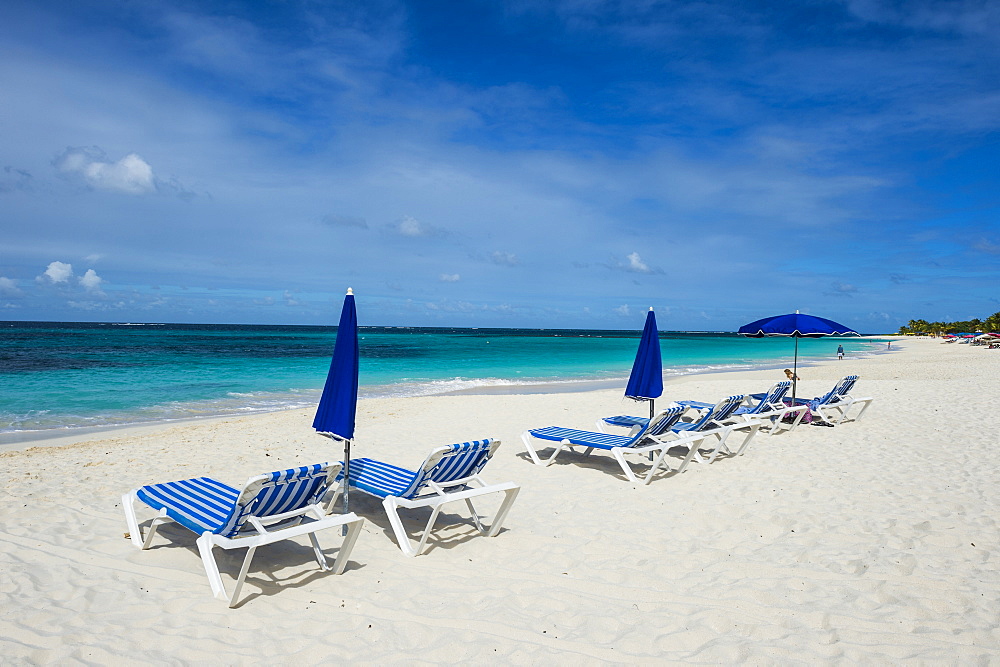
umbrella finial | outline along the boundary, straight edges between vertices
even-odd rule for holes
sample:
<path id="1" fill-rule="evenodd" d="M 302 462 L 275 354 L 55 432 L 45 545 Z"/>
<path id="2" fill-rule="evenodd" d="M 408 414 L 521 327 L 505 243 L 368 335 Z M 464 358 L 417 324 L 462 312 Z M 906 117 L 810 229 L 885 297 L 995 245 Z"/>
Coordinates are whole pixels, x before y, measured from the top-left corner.
<path id="1" fill-rule="evenodd" d="M 800 314 L 800 311 L 797 309 L 796 308 L 795 314 Z"/>
<path id="2" fill-rule="evenodd" d="M 653 311 L 654 309 L 651 305 L 649 308 L 649 311 Z"/>
<path id="3" fill-rule="evenodd" d="M 353 295 L 353 288 L 349 287 L 348 287 L 347 291 L 347 295 Z"/>

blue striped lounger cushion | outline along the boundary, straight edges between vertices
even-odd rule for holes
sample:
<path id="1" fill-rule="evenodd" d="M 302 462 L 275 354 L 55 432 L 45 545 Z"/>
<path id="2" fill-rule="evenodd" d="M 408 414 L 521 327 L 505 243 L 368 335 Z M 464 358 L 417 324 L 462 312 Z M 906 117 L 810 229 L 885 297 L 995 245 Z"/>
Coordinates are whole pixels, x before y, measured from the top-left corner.
<path id="1" fill-rule="evenodd" d="M 634 438 L 618 435 L 592 432 L 552 426 L 529 431 L 535 438 L 557 441 L 567 440 L 572 444 L 580 446 L 593 447 L 603 449 L 610 449 L 616 447 L 623 447 L 633 444 Z"/>
<path id="2" fill-rule="evenodd" d="M 209 477 L 201 477 L 176 482 L 148 485 L 139 488 L 136 493 L 139 499 L 154 509 L 165 510 L 169 517 L 196 533 L 200 534 L 206 532 L 216 533 L 226 526 L 241 491 Z"/>

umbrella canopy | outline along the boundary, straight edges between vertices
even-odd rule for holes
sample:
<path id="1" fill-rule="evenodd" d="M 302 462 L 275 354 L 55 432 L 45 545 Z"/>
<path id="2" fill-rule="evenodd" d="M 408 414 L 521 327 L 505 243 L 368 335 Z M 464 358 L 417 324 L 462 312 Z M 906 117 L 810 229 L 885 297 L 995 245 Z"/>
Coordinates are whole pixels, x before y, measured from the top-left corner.
<path id="1" fill-rule="evenodd" d="M 652 419 L 654 399 L 659 397 L 662 393 L 662 362 L 660 344 L 654 311 L 651 307 L 648 312 L 636 356 L 625 392 L 625 396 L 637 400 L 650 400 L 650 415 Z"/>
<path id="2" fill-rule="evenodd" d="M 317 432 L 344 441 L 344 478 L 350 480 L 350 444 L 354 437 L 358 389 L 359 359 L 357 332 L 357 317 L 353 290 L 349 288 L 344 301 L 331 364 L 314 420 L 313 425 Z M 343 506 L 345 515 L 349 510 L 349 484 L 344 483 Z M 347 526 L 342 529 L 346 536 Z"/>
<path id="3" fill-rule="evenodd" d="M 743 326 L 737 331 L 741 335 L 751 337 L 780 336 L 817 338 L 829 335 L 843 335 L 848 334 L 859 335 L 857 332 L 833 320 L 797 313 L 764 318 Z"/>
<path id="4" fill-rule="evenodd" d="M 817 338 L 832 335 L 860 335 L 856 331 L 829 319 L 804 314 L 796 313 L 763 318 L 743 326 L 738 330 L 738 334 L 749 337 L 789 336 L 795 338 L 795 351 L 792 381 L 792 399 L 794 403 L 796 397 L 797 379 L 797 358 L 798 338 L 802 337 Z"/>
<path id="5" fill-rule="evenodd" d="M 354 438 L 358 386 L 359 355 L 357 336 L 357 319 L 355 301 L 352 289 L 348 289 L 343 306 L 333 355 L 328 375 L 312 426 L 320 433 L 328 434 L 337 439 L 348 441 Z"/>

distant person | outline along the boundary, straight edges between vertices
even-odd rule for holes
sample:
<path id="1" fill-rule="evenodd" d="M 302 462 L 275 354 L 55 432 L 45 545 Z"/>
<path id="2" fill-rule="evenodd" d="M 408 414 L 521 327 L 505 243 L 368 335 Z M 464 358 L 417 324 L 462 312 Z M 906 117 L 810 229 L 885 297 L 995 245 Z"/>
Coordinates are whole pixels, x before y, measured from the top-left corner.
<path id="1" fill-rule="evenodd" d="M 793 370 L 785 368 L 784 372 L 788 380 L 800 381 L 800 378 L 795 374 L 791 371 Z"/>
<path id="2" fill-rule="evenodd" d="M 891 349 L 891 341 L 887 341 L 887 349 Z"/>
<path id="3" fill-rule="evenodd" d="M 838 345 L 837 351 L 838 359 L 839 360 L 843 360 L 844 356 L 844 349 L 842 345 Z"/>

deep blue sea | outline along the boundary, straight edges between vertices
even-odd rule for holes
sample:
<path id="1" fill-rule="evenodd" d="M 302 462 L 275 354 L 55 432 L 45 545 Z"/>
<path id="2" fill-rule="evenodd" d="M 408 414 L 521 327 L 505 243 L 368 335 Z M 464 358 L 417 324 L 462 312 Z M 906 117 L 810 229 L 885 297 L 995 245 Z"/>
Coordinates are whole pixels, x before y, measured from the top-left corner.
<path id="1" fill-rule="evenodd" d="M 98 427 L 315 406 L 327 374 L 336 334 L 336 327 L 94 323 L 0 322 L 0 433 L 40 431 L 63 428 Z M 530 391 L 544 385 L 545 391 L 571 390 L 599 385 L 625 387 L 641 331 L 623 331 L 361 327 L 360 333 L 361 397 L 429 395 L 461 390 Z M 747 339 L 730 333 L 660 333 L 665 376 L 717 369 L 791 364 L 793 341 L 786 338 Z M 849 355 L 869 353 L 879 345 L 856 337 L 800 340 L 800 360 L 834 357 L 837 345 L 843 344 Z"/>

